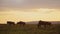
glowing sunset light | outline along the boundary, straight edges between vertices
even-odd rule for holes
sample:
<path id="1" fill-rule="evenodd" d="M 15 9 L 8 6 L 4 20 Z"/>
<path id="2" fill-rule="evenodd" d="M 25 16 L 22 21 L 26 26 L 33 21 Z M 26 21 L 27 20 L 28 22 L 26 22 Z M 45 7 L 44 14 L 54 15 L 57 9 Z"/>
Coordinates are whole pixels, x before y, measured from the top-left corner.
<path id="1" fill-rule="evenodd" d="M 6 21 L 15 21 L 13 22 L 24 21 L 26 22 L 31 21 L 37 21 L 41 20 L 48 21 L 60 21 L 60 0 L 55 1 L 57 0 L 0 0 L 0 23 L 6 23 Z"/>
<path id="2" fill-rule="evenodd" d="M 59 10 L 55 9 L 37 9 L 33 10 L 32 9 L 28 10 L 24 11 L 26 10 L 18 10 L 14 11 L 16 10 L 11 10 L 8 12 L 9 11 L 4 12 L 0 12 L 0 22 L 4 22 L 3 23 L 9 20 L 10 21 L 15 21 L 16 22 L 21 20 L 22 21 L 27 21 L 25 22 L 30 21 L 36 21 L 40 20 L 51 21 L 59 21 L 60 19 L 60 15 L 59 17 L 60 13 Z"/>

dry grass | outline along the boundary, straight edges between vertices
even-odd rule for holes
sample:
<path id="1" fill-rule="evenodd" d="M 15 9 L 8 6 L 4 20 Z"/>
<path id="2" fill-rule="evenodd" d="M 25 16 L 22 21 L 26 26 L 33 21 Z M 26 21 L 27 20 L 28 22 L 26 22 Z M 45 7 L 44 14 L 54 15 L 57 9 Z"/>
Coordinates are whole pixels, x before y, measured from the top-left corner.
<path id="1" fill-rule="evenodd" d="M 33 24 L 27 24 L 23 27 L 24 26 L 14 25 L 11 26 L 7 25 L 0 25 L 0 34 L 60 34 L 60 25 L 59 24 L 55 25 L 52 25 L 49 29 L 48 27 L 46 28 L 42 28 L 38 29 L 36 23 L 35 25 Z"/>

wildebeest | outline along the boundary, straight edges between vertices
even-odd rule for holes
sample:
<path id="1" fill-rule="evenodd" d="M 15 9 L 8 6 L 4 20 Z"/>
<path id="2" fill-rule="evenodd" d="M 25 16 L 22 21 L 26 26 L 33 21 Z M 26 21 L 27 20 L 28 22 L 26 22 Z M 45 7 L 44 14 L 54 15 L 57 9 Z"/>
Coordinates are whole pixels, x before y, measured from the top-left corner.
<path id="1" fill-rule="evenodd" d="M 9 21 L 7 21 L 7 24 L 10 25 L 15 25 L 15 22 Z"/>
<path id="2" fill-rule="evenodd" d="M 43 24 L 44 27 L 51 26 L 51 22 L 42 21 L 40 20 L 38 24 L 38 28 L 42 26 Z"/>
<path id="3" fill-rule="evenodd" d="M 17 23 L 17 24 L 22 25 L 24 26 L 26 23 L 22 21 L 18 22 Z"/>

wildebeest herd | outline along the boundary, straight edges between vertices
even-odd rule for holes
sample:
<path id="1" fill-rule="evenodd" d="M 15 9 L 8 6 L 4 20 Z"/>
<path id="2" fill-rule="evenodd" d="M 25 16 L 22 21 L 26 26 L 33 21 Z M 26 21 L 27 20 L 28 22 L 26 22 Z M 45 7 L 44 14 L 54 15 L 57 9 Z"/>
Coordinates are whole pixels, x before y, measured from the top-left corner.
<path id="1" fill-rule="evenodd" d="M 43 21 L 40 20 L 37 25 L 38 28 L 43 27 L 41 26 L 45 27 L 49 26 L 50 27 L 52 25 L 51 22 Z M 21 25 L 24 26 L 26 25 L 26 23 L 22 21 L 20 21 L 16 23 L 21 26 Z M 10 25 L 15 25 L 15 22 L 9 21 L 7 21 L 7 24 Z"/>
<path id="2" fill-rule="evenodd" d="M 9 21 L 7 21 L 7 25 L 15 25 L 15 22 Z M 24 26 L 26 23 L 22 21 L 18 21 L 20 22 L 17 22 L 17 24 L 22 25 Z"/>
<path id="3" fill-rule="evenodd" d="M 42 21 L 40 20 L 38 24 L 38 28 L 42 26 L 44 26 L 46 28 L 48 25 L 50 27 L 51 26 L 51 22 Z"/>

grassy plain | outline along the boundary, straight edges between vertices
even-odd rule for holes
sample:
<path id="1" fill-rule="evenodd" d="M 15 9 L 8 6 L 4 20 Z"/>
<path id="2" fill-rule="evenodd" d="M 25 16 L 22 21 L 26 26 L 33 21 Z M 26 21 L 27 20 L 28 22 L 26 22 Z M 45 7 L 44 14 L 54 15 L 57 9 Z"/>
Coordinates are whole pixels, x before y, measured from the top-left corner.
<path id="1" fill-rule="evenodd" d="M 60 34 L 60 24 L 53 24 L 51 27 L 43 28 L 38 29 L 36 24 L 27 24 L 24 26 L 15 25 L 11 25 L 1 24 L 0 27 L 0 34 Z"/>

